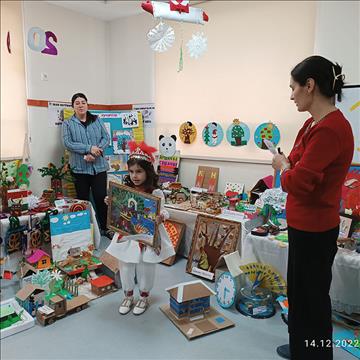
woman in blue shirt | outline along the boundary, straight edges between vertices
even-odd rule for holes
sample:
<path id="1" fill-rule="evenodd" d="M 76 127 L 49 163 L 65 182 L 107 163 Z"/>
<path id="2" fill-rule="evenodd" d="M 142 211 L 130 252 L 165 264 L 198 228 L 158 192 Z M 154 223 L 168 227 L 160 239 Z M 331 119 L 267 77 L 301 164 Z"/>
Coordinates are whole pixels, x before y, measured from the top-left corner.
<path id="1" fill-rule="evenodd" d="M 65 147 L 70 151 L 70 163 L 75 179 L 75 186 L 77 194 L 77 198 L 83 200 L 89 200 L 91 190 L 95 203 L 97 215 L 100 223 L 100 227 L 103 232 L 106 232 L 107 205 L 103 202 L 107 192 L 107 176 L 108 164 L 104 156 L 104 150 L 109 145 L 110 139 L 107 131 L 102 120 L 88 111 L 88 102 L 86 96 L 80 92 L 73 95 L 71 102 L 75 113 L 70 120 L 63 122 L 63 139 Z"/>

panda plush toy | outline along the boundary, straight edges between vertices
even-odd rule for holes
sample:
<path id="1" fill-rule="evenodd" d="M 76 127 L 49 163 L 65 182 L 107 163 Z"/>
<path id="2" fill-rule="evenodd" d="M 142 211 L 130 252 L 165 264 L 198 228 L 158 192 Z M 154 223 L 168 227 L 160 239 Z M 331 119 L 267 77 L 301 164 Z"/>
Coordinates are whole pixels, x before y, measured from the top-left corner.
<path id="1" fill-rule="evenodd" d="M 177 138 L 176 135 L 167 136 L 161 135 L 159 137 L 159 141 L 160 163 L 161 161 L 162 160 L 166 160 L 166 158 L 170 158 L 175 156 L 179 154 L 180 153 L 176 151 L 176 142 Z M 172 174 L 166 174 L 169 170 L 167 167 L 166 171 L 159 163 L 158 169 L 158 173 L 161 178 L 162 175 L 166 177 L 168 175 L 173 176 L 178 174 L 178 167 L 174 167 L 172 172 L 170 173 Z M 175 179 L 174 177 L 174 181 L 176 181 Z"/>

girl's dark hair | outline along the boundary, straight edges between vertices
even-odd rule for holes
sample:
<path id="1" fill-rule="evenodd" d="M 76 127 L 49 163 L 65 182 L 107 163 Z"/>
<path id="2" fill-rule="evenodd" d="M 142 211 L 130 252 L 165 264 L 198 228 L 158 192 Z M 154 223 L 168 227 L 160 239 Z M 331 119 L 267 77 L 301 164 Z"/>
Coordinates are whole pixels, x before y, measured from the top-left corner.
<path id="1" fill-rule="evenodd" d="M 74 107 L 74 103 L 76 99 L 80 97 L 81 98 L 85 99 L 88 104 L 88 100 L 86 96 L 82 93 L 77 93 L 73 95 L 71 101 L 72 107 Z M 88 111 L 87 110 L 86 117 L 86 121 L 92 122 L 96 120 L 97 116 L 92 114 Z"/>
<path id="2" fill-rule="evenodd" d="M 315 82 L 319 89 L 320 93 L 326 97 L 331 98 L 336 95 L 339 102 L 341 101 L 342 92 L 342 88 L 344 85 L 344 76 L 342 73 L 342 67 L 337 63 L 333 63 L 325 58 L 320 56 L 310 56 L 295 66 L 291 72 L 291 77 L 303 87 L 306 83 L 307 79 L 312 78 Z"/>
<path id="3" fill-rule="evenodd" d="M 159 177 L 156 173 L 152 163 L 148 162 L 149 161 L 133 158 L 132 158 L 127 161 L 128 168 L 129 168 L 134 165 L 137 165 L 143 169 L 146 173 L 146 179 L 143 185 L 145 189 L 145 192 L 150 193 L 152 193 L 154 190 L 159 188 L 159 184 L 158 183 Z M 126 175 L 124 178 L 124 184 L 130 187 L 135 187 L 134 183 L 130 180 L 130 175 Z"/>

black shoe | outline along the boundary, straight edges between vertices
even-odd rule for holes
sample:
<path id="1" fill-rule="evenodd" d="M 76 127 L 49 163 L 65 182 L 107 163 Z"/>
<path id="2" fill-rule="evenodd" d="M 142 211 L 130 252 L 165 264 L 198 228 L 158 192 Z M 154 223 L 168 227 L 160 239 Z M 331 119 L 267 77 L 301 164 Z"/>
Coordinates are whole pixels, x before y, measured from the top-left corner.
<path id="1" fill-rule="evenodd" d="M 278 355 L 283 358 L 286 359 L 291 359 L 290 354 L 290 349 L 289 344 L 284 344 L 286 345 L 278 346 L 276 350 Z"/>

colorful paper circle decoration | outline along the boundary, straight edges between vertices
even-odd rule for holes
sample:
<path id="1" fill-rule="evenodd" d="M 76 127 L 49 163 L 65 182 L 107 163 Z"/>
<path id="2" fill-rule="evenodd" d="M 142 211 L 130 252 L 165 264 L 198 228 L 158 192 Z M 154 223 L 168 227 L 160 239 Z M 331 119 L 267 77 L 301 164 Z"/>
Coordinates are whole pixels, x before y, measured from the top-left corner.
<path id="1" fill-rule="evenodd" d="M 259 148 L 268 150 L 268 149 L 263 140 L 266 139 L 273 142 L 276 147 L 280 140 L 280 133 L 278 127 L 274 124 L 270 122 L 267 123 L 264 123 L 258 126 L 254 134 L 254 139 L 255 143 Z"/>
<path id="2" fill-rule="evenodd" d="M 194 142 L 196 138 L 197 134 L 197 131 L 195 125 L 189 121 L 182 123 L 179 129 L 179 136 L 182 142 L 186 144 L 190 144 Z"/>
<path id="3" fill-rule="evenodd" d="M 232 124 L 228 127 L 226 134 L 227 140 L 232 146 L 244 146 L 248 144 L 250 137 L 250 132 L 249 128 L 246 124 L 239 121 L 239 119 L 234 119 Z"/>
<path id="4" fill-rule="evenodd" d="M 223 131 L 221 126 L 215 122 L 211 122 L 213 123 L 208 123 L 204 128 L 202 134 L 203 140 L 206 145 L 213 147 L 219 145 L 223 139 Z"/>

